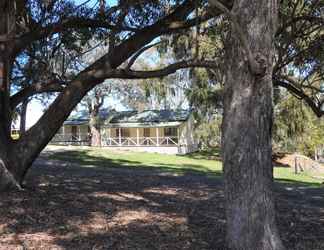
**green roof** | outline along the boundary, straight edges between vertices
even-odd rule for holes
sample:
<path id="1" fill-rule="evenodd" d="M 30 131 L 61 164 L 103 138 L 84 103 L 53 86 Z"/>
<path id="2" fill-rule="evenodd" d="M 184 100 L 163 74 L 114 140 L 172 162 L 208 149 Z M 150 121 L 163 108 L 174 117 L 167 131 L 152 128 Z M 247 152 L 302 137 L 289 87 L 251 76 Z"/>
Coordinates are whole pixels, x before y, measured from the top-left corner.
<path id="1" fill-rule="evenodd" d="M 117 124 L 132 123 L 156 123 L 175 122 L 179 122 L 186 121 L 190 114 L 190 110 L 145 110 L 141 112 L 135 111 L 124 111 L 118 112 L 114 110 L 102 109 L 99 113 L 100 120 L 106 124 Z M 74 113 L 63 123 L 66 125 L 74 125 L 87 124 L 89 121 L 89 114 L 86 110 L 82 110 Z"/>
<path id="2" fill-rule="evenodd" d="M 183 121 L 187 120 L 190 114 L 189 110 L 146 110 L 144 111 L 139 113 L 135 111 L 127 113 L 120 113 L 114 116 L 113 117 L 110 121 L 110 123 L 151 123 L 166 122 Z"/>

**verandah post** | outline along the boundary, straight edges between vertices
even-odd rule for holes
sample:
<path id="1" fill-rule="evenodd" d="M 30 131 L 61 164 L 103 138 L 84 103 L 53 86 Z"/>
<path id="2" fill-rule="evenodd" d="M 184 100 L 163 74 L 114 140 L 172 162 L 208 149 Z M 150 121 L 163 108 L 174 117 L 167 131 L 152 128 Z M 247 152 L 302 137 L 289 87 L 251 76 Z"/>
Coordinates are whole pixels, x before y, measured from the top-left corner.
<path id="1" fill-rule="evenodd" d="M 119 134 L 118 132 L 119 136 L 119 146 L 121 146 L 121 128 L 118 128 Z"/>
<path id="2" fill-rule="evenodd" d="M 139 129 L 137 126 L 136 131 L 137 137 L 136 140 L 137 138 L 136 142 L 138 147 L 139 145 Z"/>
<path id="3" fill-rule="evenodd" d="M 156 127 L 156 136 L 157 146 L 159 146 L 159 129 L 160 128 Z"/>

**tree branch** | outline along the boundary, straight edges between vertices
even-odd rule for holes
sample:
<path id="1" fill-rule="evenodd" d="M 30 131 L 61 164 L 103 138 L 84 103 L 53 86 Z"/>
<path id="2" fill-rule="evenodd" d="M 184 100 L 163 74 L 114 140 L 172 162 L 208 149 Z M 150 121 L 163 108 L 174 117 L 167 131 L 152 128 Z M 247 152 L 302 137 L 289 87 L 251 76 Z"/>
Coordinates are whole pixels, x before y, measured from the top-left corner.
<path id="1" fill-rule="evenodd" d="M 61 81 L 56 80 L 52 80 L 46 83 L 40 83 L 29 85 L 10 97 L 10 105 L 12 109 L 13 109 L 26 99 L 36 94 L 38 94 L 48 92 L 60 92 L 64 90 L 64 87 L 65 83 Z"/>
<path id="2" fill-rule="evenodd" d="M 61 32 L 65 30 L 74 28 L 78 29 L 87 27 L 88 28 L 104 28 L 112 30 L 113 29 L 119 31 L 130 31 L 135 32 L 139 30 L 137 29 L 128 27 L 112 25 L 108 22 L 102 20 L 98 20 L 85 18 L 79 18 L 76 17 L 65 20 L 43 27 L 36 28 L 29 32 L 15 39 L 15 44 L 14 48 L 15 53 L 17 53 L 28 46 L 30 44 L 35 41 L 46 37 L 52 34 Z"/>
<path id="3" fill-rule="evenodd" d="M 186 68 L 195 67 L 199 67 L 212 68 L 217 67 L 218 64 L 214 61 L 205 61 L 189 60 L 187 61 L 182 61 L 172 64 L 160 69 L 148 71 L 136 71 L 127 69 L 117 69 L 112 72 L 111 75 L 112 78 L 131 79 L 141 79 L 154 78 L 163 77 L 176 72 L 177 70 Z"/>
<path id="4" fill-rule="evenodd" d="M 316 102 L 301 89 L 296 86 L 291 82 L 289 82 L 277 79 L 274 79 L 273 82 L 275 86 L 280 86 L 285 88 L 292 93 L 296 95 L 306 102 L 316 115 L 318 117 L 320 117 L 324 115 L 324 110 L 322 110 L 322 108 L 323 102 L 316 103 Z"/>
<path id="5" fill-rule="evenodd" d="M 160 41 L 155 43 L 154 43 L 146 46 L 142 48 L 136 53 L 135 54 L 129 61 L 126 67 L 126 70 L 129 70 L 133 65 L 139 56 L 147 50 L 163 42 Z"/>
<path id="6" fill-rule="evenodd" d="M 316 91 L 318 93 L 323 93 L 324 95 L 324 90 L 322 90 L 319 88 L 309 85 L 302 85 L 297 83 L 297 80 L 292 77 L 285 75 L 280 75 L 280 79 L 281 78 L 286 81 L 292 84 L 297 88 L 302 89 L 302 88 L 306 88 Z M 306 79 L 301 80 L 303 81 Z"/>

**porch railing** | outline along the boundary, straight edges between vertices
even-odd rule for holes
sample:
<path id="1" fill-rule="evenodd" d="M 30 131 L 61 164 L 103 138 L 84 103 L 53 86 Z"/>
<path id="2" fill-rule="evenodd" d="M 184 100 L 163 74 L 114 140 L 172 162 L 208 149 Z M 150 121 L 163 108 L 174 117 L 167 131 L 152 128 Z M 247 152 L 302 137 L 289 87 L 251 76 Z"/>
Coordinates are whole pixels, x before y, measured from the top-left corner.
<path id="1" fill-rule="evenodd" d="M 178 137 L 172 137 L 168 136 L 162 137 L 108 137 L 104 135 L 101 138 L 101 142 L 102 146 L 125 146 L 123 147 L 132 146 L 177 146 L 179 142 Z M 66 134 L 56 134 L 51 141 L 51 143 L 68 144 L 87 144 L 90 142 L 90 138 L 88 134 L 73 134 L 70 133 Z"/>
<path id="2" fill-rule="evenodd" d="M 51 143 L 64 143 L 68 144 L 69 143 L 74 144 L 87 143 L 91 140 L 90 139 L 88 135 L 89 134 L 74 134 L 68 133 L 64 134 L 57 134 L 52 138 Z"/>
<path id="3" fill-rule="evenodd" d="M 102 137 L 102 145 L 105 146 L 177 146 L 178 144 L 178 137 Z"/>

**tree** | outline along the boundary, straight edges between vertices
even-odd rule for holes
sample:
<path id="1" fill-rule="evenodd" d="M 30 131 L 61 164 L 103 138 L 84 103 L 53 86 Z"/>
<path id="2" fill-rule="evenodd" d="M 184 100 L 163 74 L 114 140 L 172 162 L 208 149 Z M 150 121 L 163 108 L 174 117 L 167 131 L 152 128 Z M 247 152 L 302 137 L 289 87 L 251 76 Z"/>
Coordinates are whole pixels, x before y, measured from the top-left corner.
<path id="1" fill-rule="evenodd" d="M 0 190 L 12 187 L 19 187 L 22 183 L 26 173 L 37 156 L 55 134 L 73 109 L 89 91 L 106 80 L 114 78 L 133 79 L 160 77 L 170 74 L 181 68 L 197 66 L 210 67 L 215 66 L 215 62 L 207 61 L 188 60 L 177 62 L 160 69 L 144 71 L 140 70 L 133 70 L 132 66 L 136 60 L 150 45 L 153 40 L 163 35 L 175 33 L 193 26 L 198 22 L 204 22 L 214 16 L 206 9 L 199 17 L 190 18 L 195 8 L 194 1 L 187 0 L 180 3 L 171 1 L 121 1 L 115 6 L 105 6 L 104 11 L 88 9 L 85 4 L 76 5 L 71 1 L 44 1 L 32 0 L 30 1 L 1 1 L 0 26 L 0 73 L 1 80 L 0 103 Z M 40 42 L 44 42 L 43 50 L 48 50 L 62 60 L 57 64 L 63 68 L 63 83 L 53 79 L 22 88 L 16 93 L 10 96 L 11 74 L 15 59 L 21 57 L 27 47 Z M 10 127 L 13 111 L 21 102 L 35 94 L 53 92 L 58 92 L 57 96 L 50 106 L 36 124 L 17 140 L 13 142 L 10 136 Z M 78 60 L 72 60 L 73 56 L 66 58 L 66 54 L 78 56 L 86 52 L 88 42 L 92 37 L 96 37 L 101 41 L 108 42 L 109 49 L 107 53 L 87 66 L 78 64 Z"/>
<path id="2" fill-rule="evenodd" d="M 274 132 L 274 144 L 280 151 L 289 152 L 299 152 L 312 157 L 315 153 L 317 147 L 321 145 L 324 137 L 324 121 L 317 117 L 316 116 L 309 106 L 304 103 L 285 91 L 283 91 L 279 100 L 275 107 Z"/>
<path id="3" fill-rule="evenodd" d="M 235 1 L 230 11 L 218 1 L 210 0 L 214 5 L 224 10 L 231 22 L 231 28 L 227 38 L 226 49 L 227 66 L 224 90 L 224 114 L 222 128 L 222 147 L 225 182 L 226 215 L 227 221 L 227 241 L 230 249 L 254 249 L 275 250 L 284 249 L 277 231 L 275 220 L 274 198 L 272 192 L 273 178 L 271 157 L 272 157 L 271 137 L 272 123 L 272 73 L 273 59 L 275 54 L 274 41 L 278 20 L 278 6 L 277 1 L 255 0 L 249 1 L 245 0 Z"/>
<path id="4" fill-rule="evenodd" d="M 304 101 L 318 117 L 324 116 L 324 90 L 319 87 L 324 78 L 323 70 L 324 50 L 323 38 L 324 16 L 323 18 L 324 2 L 315 0 L 305 1 L 293 0 L 295 1 L 281 1 L 281 5 L 279 11 L 279 19 L 280 25 L 276 33 L 275 45 L 276 47 L 276 60 L 273 71 L 273 82 L 274 86 L 279 86 L 286 89 L 297 98 Z"/>
<path id="5" fill-rule="evenodd" d="M 111 93 L 111 85 L 104 83 L 104 84 L 97 86 L 92 90 L 83 98 L 82 102 L 86 107 L 90 117 L 89 124 L 91 137 L 91 141 L 90 142 L 91 146 L 101 146 L 100 119 L 100 110 L 104 103 L 105 98 Z"/>

